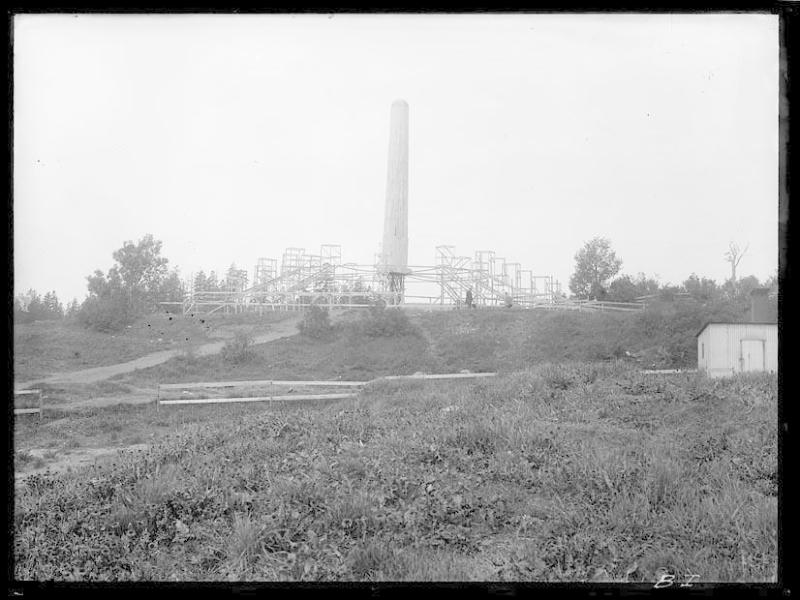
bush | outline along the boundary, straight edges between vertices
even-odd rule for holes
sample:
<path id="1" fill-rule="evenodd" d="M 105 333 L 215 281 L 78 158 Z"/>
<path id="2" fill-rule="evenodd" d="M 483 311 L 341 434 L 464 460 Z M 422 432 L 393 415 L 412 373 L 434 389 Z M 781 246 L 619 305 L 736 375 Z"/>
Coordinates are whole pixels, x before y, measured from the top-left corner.
<path id="1" fill-rule="evenodd" d="M 247 362 L 252 356 L 252 338 L 249 333 L 242 331 L 237 331 L 233 339 L 227 341 L 222 350 L 222 357 L 226 362 L 238 365 Z"/>
<path id="2" fill-rule="evenodd" d="M 127 325 L 133 323 L 137 315 L 127 298 L 122 293 L 104 297 L 93 296 L 86 299 L 82 305 L 77 315 L 78 321 L 85 327 L 104 333 L 121 331 Z"/>
<path id="3" fill-rule="evenodd" d="M 298 328 L 301 334 L 308 337 L 316 339 L 321 339 L 329 336 L 332 331 L 332 326 L 329 319 L 328 309 L 312 304 L 304 313 L 302 321 L 298 324 Z"/>
<path id="4" fill-rule="evenodd" d="M 673 368 L 695 366 L 697 359 L 697 344 L 695 334 L 706 321 L 720 321 L 741 322 L 747 320 L 747 315 L 731 303 L 725 302 L 702 304 L 691 301 L 682 302 L 656 302 L 634 317 L 628 338 L 632 347 L 639 351 L 641 359 L 649 366 L 660 368 Z"/>
<path id="5" fill-rule="evenodd" d="M 360 323 L 361 330 L 367 337 L 396 337 L 406 335 L 416 335 L 419 333 L 415 326 L 411 323 L 406 314 L 400 309 L 386 309 L 385 303 L 381 302 L 377 302 L 368 308 L 368 312 L 362 319 Z"/>
<path id="6" fill-rule="evenodd" d="M 194 366 L 198 364 L 199 358 L 195 349 L 192 345 L 187 343 L 183 347 L 179 353 L 176 357 L 177 361 L 187 367 L 190 366 Z"/>

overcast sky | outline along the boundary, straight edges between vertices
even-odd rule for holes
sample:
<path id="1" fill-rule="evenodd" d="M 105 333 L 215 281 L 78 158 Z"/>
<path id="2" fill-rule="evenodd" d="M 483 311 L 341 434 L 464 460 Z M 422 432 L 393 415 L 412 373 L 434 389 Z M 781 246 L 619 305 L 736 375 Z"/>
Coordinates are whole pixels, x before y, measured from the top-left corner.
<path id="1" fill-rule="evenodd" d="M 149 233 L 163 241 L 163 255 L 186 276 L 200 269 L 224 272 L 233 261 L 252 275 L 258 256 L 278 258 L 289 245 L 317 253 L 322 243 L 341 244 L 344 262 L 372 263 L 382 235 L 391 102 L 403 98 L 410 106 L 409 213 L 409 263 L 434 265 L 436 244 L 453 244 L 458 255 L 488 249 L 541 275 L 554 275 L 566 290 L 576 251 L 593 236 L 609 237 L 628 274 L 643 272 L 677 284 L 693 272 L 721 281 L 730 274 L 723 255 L 730 241 L 750 245 L 738 272 L 765 278 L 777 269 L 778 149 L 778 17 L 773 15 L 551 15 L 196 15 L 16 15 L 14 35 L 14 291 L 55 289 L 62 301 L 86 297 L 86 275 L 113 265 L 112 251 Z"/>

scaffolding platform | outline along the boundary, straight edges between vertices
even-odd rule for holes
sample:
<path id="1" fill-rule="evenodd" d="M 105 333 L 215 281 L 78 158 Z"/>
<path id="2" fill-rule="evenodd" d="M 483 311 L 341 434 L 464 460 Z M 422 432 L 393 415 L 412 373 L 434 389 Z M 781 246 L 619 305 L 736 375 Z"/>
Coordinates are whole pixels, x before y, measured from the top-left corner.
<path id="1" fill-rule="evenodd" d="M 472 257 L 457 254 L 454 246 L 440 245 L 435 248 L 434 265 L 410 266 L 403 275 L 403 288 L 397 289 L 391 278 L 396 273 L 387 273 L 382 266 L 380 253 L 376 254 L 374 265 L 361 265 L 351 262 L 343 263 L 341 245 L 323 244 L 318 253 L 313 254 L 300 247 L 287 247 L 281 257 L 279 269 L 276 258 L 258 258 L 253 273 L 252 285 L 248 285 L 247 271 L 230 271 L 221 289 L 205 290 L 188 286 L 189 291 L 183 301 L 161 304 L 179 307 L 184 314 L 238 313 L 248 311 L 301 310 L 313 304 L 333 308 L 354 308 L 369 307 L 380 301 L 392 307 L 421 308 L 432 310 L 464 308 L 468 290 L 475 307 L 506 307 L 587 310 L 639 310 L 641 304 L 605 303 L 591 303 L 570 301 L 561 293 L 561 284 L 550 275 L 534 275 L 533 271 L 497 255 L 493 250 L 477 250 Z"/>

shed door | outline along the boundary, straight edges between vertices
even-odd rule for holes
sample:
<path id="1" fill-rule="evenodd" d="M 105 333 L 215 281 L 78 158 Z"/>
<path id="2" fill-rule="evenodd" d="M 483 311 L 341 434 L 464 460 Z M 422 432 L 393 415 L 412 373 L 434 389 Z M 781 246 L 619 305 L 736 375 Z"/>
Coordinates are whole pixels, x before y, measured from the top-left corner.
<path id="1" fill-rule="evenodd" d="M 765 367 L 764 356 L 764 340 L 741 340 L 742 371 L 746 372 L 753 371 L 763 371 Z"/>

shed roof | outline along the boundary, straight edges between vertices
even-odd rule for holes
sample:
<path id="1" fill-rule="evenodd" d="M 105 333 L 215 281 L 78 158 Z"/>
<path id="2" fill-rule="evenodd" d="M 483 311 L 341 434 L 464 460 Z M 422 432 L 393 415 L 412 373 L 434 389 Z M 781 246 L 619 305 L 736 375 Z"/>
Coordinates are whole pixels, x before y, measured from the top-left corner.
<path id="1" fill-rule="evenodd" d="M 710 325 L 777 325 L 777 322 L 774 321 L 770 322 L 750 322 L 746 321 L 742 322 L 724 321 L 709 321 L 705 323 L 695 335 L 697 337 Z"/>

